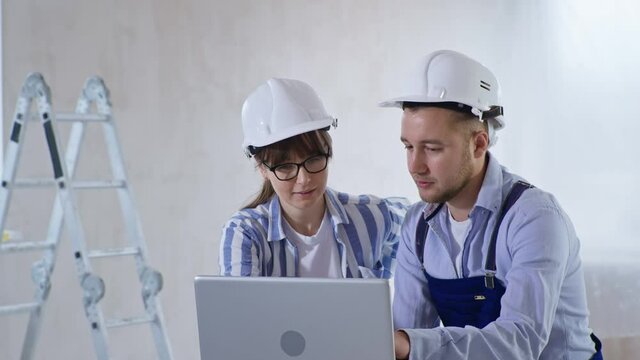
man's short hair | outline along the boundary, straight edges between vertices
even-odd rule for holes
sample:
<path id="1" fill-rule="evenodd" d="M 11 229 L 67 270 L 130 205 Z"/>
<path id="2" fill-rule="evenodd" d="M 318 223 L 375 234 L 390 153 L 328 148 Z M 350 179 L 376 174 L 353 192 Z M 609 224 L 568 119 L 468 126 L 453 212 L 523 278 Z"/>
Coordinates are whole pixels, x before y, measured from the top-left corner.
<path id="1" fill-rule="evenodd" d="M 483 129 L 488 132 L 488 126 L 486 121 L 479 121 L 478 117 L 471 112 L 471 107 L 467 105 L 455 102 L 424 103 L 420 102 L 403 102 L 402 107 L 403 110 L 407 109 L 415 111 L 422 108 L 433 107 L 446 109 L 455 112 L 454 120 L 456 120 L 456 124 L 464 124 L 470 135 L 475 131 Z"/>

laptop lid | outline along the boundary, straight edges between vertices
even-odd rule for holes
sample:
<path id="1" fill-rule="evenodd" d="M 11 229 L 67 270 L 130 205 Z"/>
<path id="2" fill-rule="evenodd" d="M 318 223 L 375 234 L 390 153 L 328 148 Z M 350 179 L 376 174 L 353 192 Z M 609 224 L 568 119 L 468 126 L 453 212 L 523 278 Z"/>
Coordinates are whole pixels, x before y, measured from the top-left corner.
<path id="1" fill-rule="evenodd" d="M 332 279 L 298 278 L 242 277 L 196 276 L 195 281 L 196 300 L 201 360 L 273 360 L 284 359 L 307 360 L 351 360 L 355 359 L 384 360 L 394 360 L 393 335 L 389 286 L 388 281 L 380 279 Z"/>

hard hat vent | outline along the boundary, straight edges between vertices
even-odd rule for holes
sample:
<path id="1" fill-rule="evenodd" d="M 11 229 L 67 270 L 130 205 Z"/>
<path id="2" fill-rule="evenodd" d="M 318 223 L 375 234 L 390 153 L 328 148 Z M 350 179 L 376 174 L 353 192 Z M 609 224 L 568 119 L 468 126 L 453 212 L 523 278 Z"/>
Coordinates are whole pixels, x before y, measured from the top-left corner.
<path id="1" fill-rule="evenodd" d="M 488 91 L 492 90 L 491 89 L 491 84 L 482 80 L 480 80 L 480 87 Z"/>

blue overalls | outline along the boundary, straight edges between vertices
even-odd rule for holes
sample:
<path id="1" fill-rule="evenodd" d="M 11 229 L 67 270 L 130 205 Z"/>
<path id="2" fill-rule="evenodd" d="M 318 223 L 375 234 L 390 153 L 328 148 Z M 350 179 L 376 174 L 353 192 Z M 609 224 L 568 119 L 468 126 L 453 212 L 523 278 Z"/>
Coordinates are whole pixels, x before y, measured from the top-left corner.
<path id="1" fill-rule="evenodd" d="M 513 186 L 501 207 L 490 241 L 485 264 L 485 276 L 481 276 L 453 279 L 440 279 L 430 276 L 424 267 L 424 247 L 429 227 L 428 222 L 439 212 L 444 204 L 440 204 L 426 219 L 418 222 L 416 233 L 416 252 L 425 275 L 427 279 L 432 301 L 440 318 L 445 326 L 463 327 L 467 325 L 482 328 L 499 318 L 501 307 L 500 301 L 506 290 L 500 282 L 495 280 L 496 266 L 495 256 L 496 252 L 496 241 L 499 228 L 504 216 L 525 190 L 534 186 L 522 181 L 517 181 Z M 591 338 L 594 342 L 596 351 L 591 360 L 602 360 L 601 343 L 595 335 L 591 333 Z"/>

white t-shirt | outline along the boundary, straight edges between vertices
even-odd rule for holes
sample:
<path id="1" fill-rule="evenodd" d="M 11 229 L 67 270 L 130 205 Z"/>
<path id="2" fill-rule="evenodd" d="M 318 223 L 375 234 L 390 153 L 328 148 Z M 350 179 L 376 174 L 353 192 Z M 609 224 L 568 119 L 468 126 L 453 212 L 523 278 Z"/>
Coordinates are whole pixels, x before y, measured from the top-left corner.
<path id="1" fill-rule="evenodd" d="M 299 262 L 298 275 L 304 277 L 342 278 L 339 254 L 330 219 L 329 214 L 326 210 L 322 222 L 316 234 L 311 236 L 307 236 L 296 232 L 287 221 L 283 219 L 285 224 L 284 231 L 286 236 L 298 249 Z"/>
<path id="2" fill-rule="evenodd" d="M 461 264 L 464 245 L 465 240 L 470 230 L 471 226 L 471 221 L 470 217 L 465 220 L 460 222 L 455 220 L 452 215 L 450 211 L 448 211 L 449 217 L 450 230 L 453 238 L 455 239 L 455 242 L 450 250 L 452 261 L 454 261 L 456 270 L 458 277 L 462 277 L 462 264 Z"/>

